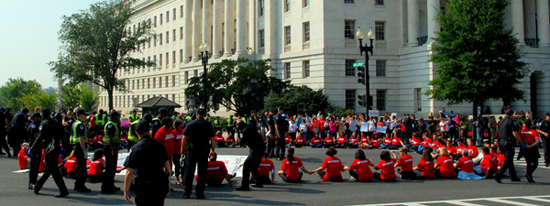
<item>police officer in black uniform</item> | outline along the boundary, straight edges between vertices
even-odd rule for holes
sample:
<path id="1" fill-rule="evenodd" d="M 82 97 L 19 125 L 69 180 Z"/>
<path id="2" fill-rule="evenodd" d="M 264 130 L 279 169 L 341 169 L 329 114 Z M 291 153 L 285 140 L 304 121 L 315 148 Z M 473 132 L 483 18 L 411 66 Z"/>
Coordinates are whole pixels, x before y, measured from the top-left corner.
<path id="1" fill-rule="evenodd" d="M 499 122 L 498 127 L 498 140 L 499 138 L 498 146 L 500 150 L 504 152 L 505 157 L 505 161 L 503 162 L 499 171 L 495 176 L 495 181 L 501 184 L 501 178 L 508 168 L 510 171 L 511 181 L 521 181 L 517 176 L 513 162 L 515 151 L 514 147 L 516 143 L 516 139 L 523 147 L 525 146 L 523 141 L 519 135 L 518 130 L 520 129 L 517 123 L 512 119 L 513 111 L 510 109 L 505 112 L 506 117 Z"/>
<path id="2" fill-rule="evenodd" d="M 163 126 L 162 121 L 163 118 L 167 116 L 168 110 L 165 108 L 160 108 L 158 111 L 158 115 L 157 117 L 152 119 L 151 128 L 151 136 L 155 137 L 158 130 Z"/>
<path id="3" fill-rule="evenodd" d="M 14 156 L 17 157 L 17 153 L 18 154 L 20 149 L 23 142 L 28 142 L 26 131 L 26 129 L 28 121 L 27 115 L 29 111 L 27 108 L 23 108 L 20 112 L 15 115 L 12 120 L 11 123 L 10 131 L 8 135 L 8 142 L 9 144 L 12 148 Z"/>
<path id="4" fill-rule="evenodd" d="M 284 111 L 283 107 L 279 107 L 277 116 L 275 118 L 275 128 L 277 132 L 275 133 L 277 136 L 277 142 L 276 155 L 278 158 L 278 160 L 282 160 L 284 159 L 285 141 L 285 137 L 288 130 L 289 124 L 287 120 L 282 116 Z"/>
<path id="5" fill-rule="evenodd" d="M 47 108 L 42 110 L 42 115 L 44 118 L 44 123 L 42 124 L 42 128 L 38 137 L 37 142 L 41 144 L 45 151 L 45 163 L 46 169 L 41 178 L 37 182 L 34 188 L 34 193 L 38 195 L 41 188 L 51 175 L 60 191 L 61 192 L 53 197 L 64 197 L 70 194 L 64 182 L 60 171 L 58 168 L 57 160 L 61 152 L 60 141 L 63 136 L 64 129 L 61 124 L 61 123 L 50 118 L 51 112 Z"/>
<path id="6" fill-rule="evenodd" d="M 538 133 L 541 134 L 541 138 L 543 143 L 544 153 L 544 158 L 545 166 L 548 167 L 550 163 L 550 153 L 549 149 L 550 145 L 549 143 L 550 139 L 550 113 L 547 113 L 546 115 L 546 119 L 542 121 L 538 129 L 537 130 Z"/>
<path id="7" fill-rule="evenodd" d="M 248 123 L 248 124 L 252 124 L 253 126 L 257 128 L 258 122 L 258 120 L 256 114 L 256 110 L 251 110 L 251 112 L 249 113 L 251 113 L 249 118 L 247 119 L 249 120 Z"/>
<path id="8" fill-rule="evenodd" d="M 124 186 L 124 194 L 126 201 L 131 202 L 130 186 L 133 182 L 136 195 L 135 201 L 136 205 L 164 205 L 164 198 L 171 193 L 170 181 L 171 167 L 164 145 L 158 141 L 153 139 L 149 132 L 149 122 L 145 120 L 142 120 L 135 126 L 137 135 L 140 140 L 137 144 L 133 146 L 124 164 L 127 169 L 127 173 L 125 177 Z"/>
<path id="9" fill-rule="evenodd" d="M 227 127 L 227 131 L 229 136 L 233 136 L 235 134 L 235 130 L 236 124 L 235 126 L 236 121 L 233 119 L 233 115 L 230 115 L 230 118 L 226 121 L 228 121 Z"/>
<path id="10" fill-rule="evenodd" d="M 69 155 L 72 151 L 72 146 L 70 143 L 70 138 L 73 131 L 73 125 L 76 120 L 75 119 L 74 113 L 71 111 L 69 111 L 65 116 L 63 122 L 63 123 L 65 130 L 65 135 L 62 141 L 62 144 L 65 151 L 65 156 L 69 156 Z"/>
<path id="11" fill-rule="evenodd" d="M 40 144 L 36 141 L 40 132 L 42 120 L 42 117 L 40 113 L 34 113 L 32 116 L 32 120 L 33 120 L 29 126 L 28 130 L 28 134 L 30 141 L 31 149 L 30 147 L 31 155 L 31 162 L 29 172 L 29 183 L 28 188 L 32 190 L 37 182 L 39 166 L 41 161 L 42 153 L 42 148 Z"/>
<path id="12" fill-rule="evenodd" d="M 4 155 L 7 153 L 9 159 L 12 156 L 7 143 L 6 138 L 8 122 L 7 114 L 4 112 L 5 110 L 6 109 L 2 108 L 0 110 L 0 155 Z M 1 148 L 5 148 L 3 149 L 7 152 L 5 153 L 4 154 L 1 150 Z"/>
<path id="13" fill-rule="evenodd" d="M 251 186 L 262 188 L 263 184 L 259 180 L 259 173 L 258 168 L 260 164 L 265 153 L 265 145 L 264 141 L 261 136 L 258 132 L 256 126 L 252 124 L 247 124 L 240 120 L 237 124 L 237 129 L 242 132 L 241 144 L 246 145 L 250 148 L 248 156 L 244 163 L 242 183 L 240 187 L 236 188 L 236 190 L 241 191 L 249 191 L 249 177 L 252 172 L 252 178 L 255 183 Z"/>
<path id="14" fill-rule="evenodd" d="M 118 159 L 118 154 L 120 143 L 120 134 L 121 130 L 120 119 L 120 114 L 114 110 L 110 115 L 111 119 L 105 126 L 105 134 L 103 142 L 104 146 L 105 164 L 105 171 L 101 188 L 101 192 L 107 194 L 113 194 L 117 191 L 120 191 L 120 188 L 115 186 L 114 181 Z"/>
<path id="15" fill-rule="evenodd" d="M 87 113 L 82 109 L 77 109 L 75 113 L 78 120 L 73 126 L 70 143 L 72 144 L 72 149 L 74 152 L 73 156 L 76 157 L 76 165 L 77 163 L 76 172 L 77 176 L 75 181 L 74 190 L 78 192 L 91 192 L 91 190 L 86 187 L 85 183 L 87 179 L 87 173 L 86 162 L 87 152 L 86 145 L 88 141 L 88 131 L 83 122 L 85 120 Z"/>
<path id="16" fill-rule="evenodd" d="M 268 130 L 269 130 L 266 136 L 268 145 L 267 148 L 268 158 L 273 158 L 275 155 L 274 151 L 276 146 L 276 141 L 277 137 L 275 128 L 275 124 L 274 109 L 270 109 L 269 113 L 267 117 Z"/>
<path id="17" fill-rule="evenodd" d="M 184 190 L 184 199 L 190 198 L 193 186 L 193 180 L 195 169 L 198 163 L 197 172 L 198 176 L 195 190 L 197 199 L 205 199 L 204 192 L 207 175 L 208 162 L 208 158 L 213 156 L 215 152 L 215 137 L 214 130 L 211 123 L 205 120 L 206 111 L 200 107 L 197 111 L 197 118 L 188 124 L 184 130 L 182 142 L 182 154 L 186 154 L 185 167 Z"/>

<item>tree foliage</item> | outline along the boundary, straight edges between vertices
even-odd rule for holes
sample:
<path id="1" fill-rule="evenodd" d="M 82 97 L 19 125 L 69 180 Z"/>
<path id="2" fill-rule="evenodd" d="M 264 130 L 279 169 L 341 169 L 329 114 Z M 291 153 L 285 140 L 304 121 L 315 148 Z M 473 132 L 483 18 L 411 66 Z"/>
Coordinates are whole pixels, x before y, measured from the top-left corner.
<path id="1" fill-rule="evenodd" d="M 23 98 L 24 106 L 30 109 L 37 107 L 46 108 L 48 108 L 52 110 L 55 110 L 57 103 L 57 98 L 59 95 L 55 93 L 51 93 L 46 91 L 41 91 L 34 93 L 30 94 L 26 94 Z"/>
<path id="2" fill-rule="evenodd" d="M 325 111 L 329 105 L 327 96 L 323 94 L 323 90 L 322 89 L 315 91 L 310 88 L 306 86 L 292 86 L 287 90 L 283 91 L 282 93 L 276 92 L 271 92 L 269 95 L 264 108 L 266 112 L 270 109 L 276 109 L 280 106 L 284 107 L 285 114 L 302 114 L 304 113 L 315 114 L 319 111 Z"/>
<path id="3" fill-rule="evenodd" d="M 19 77 L 14 79 L 12 78 L 9 79 L 4 86 L 0 87 L 0 96 L 4 96 L 3 97 L 1 104 L 12 108 L 12 111 L 16 111 L 21 109 L 24 107 L 28 106 L 30 107 L 29 103 L 32 103 L 31 98 L 32 95 L 42 92 L 42 86 L 35 80 L 29 80 L 27 81 Z"/>
<path id="4" fill-rule="evenodd" d="M 79 96 L 80 102 L 80 107 L 85 111 L 93 111 L 97 109 L 99 105 L 99 97 L 97 93 L 92 89 L 94 88 L 88 88 L 85 84 L 81 84 L 80 87 L 80 98 Z"/>
<path id="5" fill-rule="evenodd" d="M 146 42 L 150 41 L 153 34 L 150 21 L 136 22 L 131 22 L 130 17 L 132 13 L 131 5 L 133 1 L 121 0 L 108 0 L 92 4 L 89 9 L 80 11 L 70 16 L 63 16 L 63 21 L 59 34 L 59 40 L 64 44 L 57 61 L 50 62 L 51 70 L 55 72 L 55 78 L 66 80 L 74 85 L 84 82 L 91 82 L 105 89 L 108 95 L 109 110 L 113 108 L 113 90 L 123 91 L 127 90 L 124 83 L 126 79 L 118 78 L 117 73 L 126 72 L 131 69 L 154 66 L 154 62 L 131 57 L 131 52 L 140 52 L 139 47 L 143 48 Z M 136 25 L 135 29 L 130 28 L 131 24 Z"/>
<path id="6" fill-rule="evenodd" d="M 475 106 L 487 100 L 499 100 L 510 101 L 523 99 L 524 92 L 514 87 L 526 74 L 525 63 L 520 61 L 521 55 L 517 45 L 519 41 L 512 33 L 512 29 L 504 29 L 503 22 L 504 16 L 503 11 L 508 4 L 506 0 L 449 0 L 444 12 L 439 12 L 437 19 L 440 23 L 442 29 L 433 46 L 434 53 L 429 59 L 440 68 L 435 71 L 437 75 L 429 84 L 435 88 L 426 92 L 430 97 L 439 101 L 446 101 L 450 104 L 474 103 L 474 116 L 476 112 Z"/>
<path id="7" fill-rule="evenodd" d="M 244 58 L 236 60 L 231 60 L 227 59 L 220 62 L 212 64 L 207 75 L 208 83 L 206 87 L 208 95 L 211 95 L 215 105 L 210 104 L 208 108 L 214 112 L 219 110 L 219 104 L 233 111 L 238 115 L 243 115 L 248 113 L 252 110 L 261 110 L 264 106 L 264 98 L 271 92 L 280 93 L 289 86 L 289 82 L 281 80 L 277 78 L 268 76 L 267 72 L 273 69 L 269 65 L 269 60 L 250 61 Z M 189 86 L 185 91 L 185 94 L 188 99 L 195 98 L 198 106 L 203 102 L 203 88 L 201 88 L 200 77 L 194 77 L 190 79 Z"/>
<path id="8" fill-rule="evenodd" d="M 63 94 L 61 95 L 60 102 L 62 106 L 68 109 L 71 108 L 75 108 L 79 107 L 80 103 L 81 89 L 77 86 L 68 84 L 60 87 L 60 91 L 61 90 Z"/>

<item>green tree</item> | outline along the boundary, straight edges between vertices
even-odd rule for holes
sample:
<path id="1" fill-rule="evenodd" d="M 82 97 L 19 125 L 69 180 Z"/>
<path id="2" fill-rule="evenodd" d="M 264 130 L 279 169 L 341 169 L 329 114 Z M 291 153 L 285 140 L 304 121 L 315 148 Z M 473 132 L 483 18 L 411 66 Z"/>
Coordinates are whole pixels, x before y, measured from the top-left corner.
<path id="1" fill-rule="evenodd" d="M 435 88 L 426 92 L 430 97 L 439 101 L 446 101 L 450 104 L 473 103 L 473 114 L 477 115 L 476 106 L 487 100 L 499 100 L 510 101 L 523 99 L 524 92 L 514 87 L 526 74 L 525 63 L 520 60 L 521 56 L 517 38 L 512 35 L 512 28 L 505 29 L 503 23 L 503 11 L 509 3 L 503 0 L 449 0 L 445 10 L 437 15 L 437 19 L 440 23 L 442 30 L 433 45 L 434 54 L 430 57 L 430 61 L 436 64 L 439 68 L 435 71 L 437 75 L 429 84 Z"/>
<path id="2" fill-rule="evenodd" d="M 25 103 L 25 99 L 30 97 L 25 97 L 25 96 L 38 93 L 42 91 L 42 86 L 35 80 L 29 80 L 27 81 L 19 77 L 14 79 L 12 78 L 9 79 L 4 86 L 0 87 L 0 96 L 3 96 L 1 104 L 7 106 L 11 107 L 12 111 L 16 111 L 21 109 L 26 106 Z"/>
<path id="3" fill-rule="evenodd" d="M 315 91 L 310 88 L 306 86 L 292 86 L 286 90 L 281 93 L 277 92 L 271 92 L 269 95 L 264 108 L 266 112 L 270 109 L 275 109 L 280 106 L 284 107 L 285 114 L 291 114 L 306 113 L 315 114 L 319 111 L 325 111 L 329 105 L 327 96 L 323 94 L 323 90 L 322 89 Z"/>
<path id="4" fill-rule="evenodd" d="M 51 93 L 46 91 L 39 91 L 39 92 L 27 94 L 24 96 L 22 98 L 25 107 L 29 108 L 31 110 L 36 107 L 47 108 L 52 109 L 50 110 L 55 110 L 57 103 L 57 98 L 59 95 L 55 93 Z"/>
<path id="5" fill-rule="evenodd" d="M 116 90 L 126 92 L 125 79 L 116 77 L 118 73 L 137 68 L 155 66 L 154 62 L 142 60 L 129 55 L 133 52 L 140 52 L 140 46 L 144 47 L 145 43 L 149 42 L 154 35 L 152 30 L 150 21 L 131 22 L 130 17 L 133 11 L 130 4 L 135 1 L 119 0 L 108 0 L 92 4 L 89 9 L 80 11 L 70 16 L 63 16 L 63 22 L 58 36 L 63 45 L 63 49 L 60 53 L 57 61 L 49 63 L 51 70 L 55 72 L 55 78 L 66 80 L 73 85 L 84 82 L 90 82 L 104 89 L 108 95 L 109 110 L 113 108 L 113 91 Z M 135 30 L 131 29 L 130 25 L 136 26 Z"/>
<path id="6" fill-rule="evenodd" d="M 97 93 L 92 89 L 94 88 L 88 88 L 85 84 L 81 84 L 80 87 L 81 92 L 79 97 L 80 101 L 80 107 L 85 111 L 93 111 L 97 109 L 99 105 L 99 97 Z"/>
<path id="7" fill-rule="evenodd" d="M 80 103 L 81 89 L 77 86 L 68 84 L 66 85 L 60 87 L 60 88 L 63 94 L 61 95 L 60 102 L 62 106 L 68 109 L 71 108 L 75 108 L 79 107 Z"/>
<path id="8" fill-rule="evenodd" d="M 270 60 L 249 61 L 248 59 L 243 58 L 236 60 L 223 60 L 218 63 L 211 64 L 207 75 L 208 83 L 206 86 L 208 95 L 212 97 L 215 105 L 210 104 L 207 108 L 215 112 L 219 109 L 220 104 L 239 115 L 243 115 L 249 113 L 251 109 L 258 110 L 263 109 L 264 103 L 264 98 L 272 91 L 276 93 L 280 93 L 289 86 L 289 82 L 281 80 L 277 78 L 268 76 L 266 73 L 273 69 L 269 65 Z M 188 99 L 195 98 L 198 106 L 201 105 L 204 96 L 199 77 L 190 78 L 189 87 L 185 90 L 185 94 Z"/>

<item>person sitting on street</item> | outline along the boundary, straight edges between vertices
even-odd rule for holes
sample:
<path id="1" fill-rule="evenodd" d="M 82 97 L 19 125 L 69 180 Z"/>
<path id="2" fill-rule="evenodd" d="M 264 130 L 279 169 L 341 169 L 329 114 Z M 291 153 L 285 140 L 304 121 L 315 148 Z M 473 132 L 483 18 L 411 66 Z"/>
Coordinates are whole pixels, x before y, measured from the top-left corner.
<path id="1" fill-rule="evenodd" d="M 311 140 L 311 144 L 312 148 L 322 148 L 324 143 L 322 138 L 321 140 L 320 136 L 319 138 L 319 133 L 315 133 L 315 135 Z"/>
<path id="2" fill-rule="evenodd" d="M 398 172 L 400 173 L 402 179 L 410 180 L 414 179 L 418 179 L 417 178 L 413 170 L 413 157 L 407 154 L 407 150 L 406 148 L 402 148 L 401 147 L 400 152 L 401 157 L 399 159 L 397 156 L 395 152 L 396 151 L 391 151 L 392 155 L 397 159 L 398 159 L 394 166 L 395 167 L 401 167 L 400 171 L 398 168 Z"/>
<path id="3" fill-rule="evenodd" d="M 456 177 L 456 173 L 453 164 L 453 159 L 449 154 L 447 149 L 443 147 L 441 148 L 440 149 L 440 156 L 437 160 L 435 165 L 434 168 L 436 168 L 435 173 L 436 177 L 443 178 L 454 178 Z"/>
<path id="4" fill-rule="evenodd" d="M 333 148 L 335 143 L 335 140 L 330 133 L 327 133 L 327 136 L 324 141 L 324 148 Z"/>
<path id="5" fill-rule="evenodd" d="M 284 182 L 291 183 L 300 183 L 302 182 L 303 172 L 307 173 L 311 175 L 314 171 L 309 171 L 304 167 L 300 158 L 294 156 L 294 148 L 288 148 L 287 151 L 287 157 L 283 160 L 282 164 L 281 169 L 278 173 L 278 174 Z"/>
<path id="6" fill-rule="evenodd" d="M 414 168 L 413 168 L 417 176 L 426 179 L 431 179 L 435 178 L 435 166 L 434 159 L 429 149 L 423 151 L 423 154 L 421 159 L 418 165 Z"/>
<path id="7" fill-rule="evenodd" d="M 483 147 L 482 152 L 484 156 L 479 166 L 475 166 L 474 169 L 477 174 L 485 177 L 485 179 L 492 178 L 494 177 L 492 176 L 498 172 L 498 158 L 490 153 L 490 151 L 489 147 Z"/>
<path id="8" fill-rule="evenodd" d="M 479 176 L 474 173 L 474 163 L 469 155 L 469 154 L 468 150 L 463 150 L 462 152 L 463 158 L 462 156 L 459 160 L 455 165 L 455 168 L 459 170 L 458 174 L 458 178 L 461 179 L 470 179 L 477 180 L 482 179 L 484 178 Z"/>
<path id="9" fill-rule="evenodd" d="M 297 148 L 305 148 L 303 147 L 307 146 L 307 142 L 305 138 L 303 137 L 301 133 L 297 133 L 297 136 L 295 140 L 294 141 L 294 146 Z"/>
<path id="10" fill-rule="evenodd" d="M 355 180 L 361 182 L 365 182 L 372 181 L 373 177 L 373 173 L 369 167 L 374 167 L 374 165 L 370 159 L 366 158 L 365 154 L 363 150 L 360 149 L 356 151 L 354 160 L 349 168 L 349 173 L 353 180 Z"/>
<path id="11" fill-rule="evenodd" d="M 215 135 L 216 143 L 216 147 L 221 148 L 221 147 L 225 147 L 227 146 L 225 142 L 225 140 L 222 135 L 222 132 L 221 131 L 217 131 Z"/>
<path id="12" fill-rule="evenodd" d="M 215 152 L 214 154 L 210 159 L 208 163 L 208 171 L 207 178 L 206 182 L 208 186 L 221 186 L 224 179 L 225 178 L 229 184 L 230 187 L 234 187 L 231 181 L 235 176 L 236 178 L 236 173 L 230 174 L 228 174 L 228 172 L 224 162 L 220 161 L 217 161 L 217 155 Z M 195 175 L 195 181 L 198 177 L 198 175 Z"/>
<path id="13" fill-rule="evenodd" d="M 380 148 L 383 149 L 391 149 L 389 148 L 393 145 L 392 143 L 392 139 L 388 133 L 383 140 L 383 143 Z"/>
<path id="14" fill-rule="evenodd" d="M 337 142 L 335 146 L 335 148 L 347 148 L 349 143 L 348 144 L 348 139 L 345 135 L 344 132 L 340 132 L 338 136 Z"/>
<path id="15" fill-rule="evenodd" d="M 28 169 L 28 164 L 30 161 L 31 160 L 29 156 L 28 155 L 29 147 L 29 143 L 24 143 L 21 145 L 21 149 L 18 154 L 18 158 L 19 168 L 20 170 L 27 169 Z"/>
<path id="16" fill-rule="evenodd" d="M 90 165 L 90 168 L 88 172 L 87 182 L 94 183 L 99 183 L 103 182 L 103 175 L 105 168 L 105 163 L 103 151 L 102 149 L 99 149 L 95 151 L 92 161 Z"/>
<path id="17" fill-rule="evenodd" d="M 332 148 L 328 148 L 325 154 L 328 156 L 324 161 L 322 165 L 322 166 L 315 170 L 311 171 L 311 173 L 313 173 L 317 172 L 323 182 L 344 182 L 343 177 L 342 179 L 341 171 L 345 171 L 348 170 L 348 167 L 343 165 L 340 159 L 334 156 L 338 153 L 337 152 L 336 149 Z"/>
<path id="18" fill-rule="evenodd" d="M 376 171 L 373 175 L 373 178 L 378 180 L 387 181 L 393 181 L 396 179 L 395 168 L 394 166 L 397 161 L 395 158 L 391 158 L 390 153 L 389 151 L 381 151 L 380 158 L 381 160 L 376 167 L 373 168 L 376 170 L 382 170 L 380 173 Z"/>

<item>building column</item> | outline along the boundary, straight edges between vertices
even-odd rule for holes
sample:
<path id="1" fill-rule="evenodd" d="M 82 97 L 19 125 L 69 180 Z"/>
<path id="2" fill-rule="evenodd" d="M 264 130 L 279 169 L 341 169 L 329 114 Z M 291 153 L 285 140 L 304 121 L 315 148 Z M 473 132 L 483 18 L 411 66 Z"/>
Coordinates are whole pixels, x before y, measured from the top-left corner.
<path id="1" fill-rule="evenodd" d="M 190 45 L 190 40 L 189 31 L 191 30 L 192 26 L 190 23 L 191 15 L 191 0 L 185 0 L 184 7 L 184 19 L 183 17 L 184 24 L 184 28 L 183 33 L 184 31 L 183 40 L 183 55 L 184 63 L 188 63 L 190 60 L 189 61 L 189 56 L 191 56 L 191 53 L 189 49 Z"/>
<path id="2" fill-rule="evenodd" d="M 208 42 L 209 40 L 208 40 L 210 36 L 207 34 L 209 34 L 210 26 L 209 22 L 210 12 L 210 4 L 211 0 L 203 0 L 202 17 L 201 24 L 202 22 L 202 36 L 201 43 L 206 42 L 210 45 L 211 45 L 211 42 Z"/>
<path id="3" fill-rule="evenodd" d="M 519 41 L 519 45 L 525 45 L 525 42 L 524 37 L 525 39 L 524 30 L 524 26 L 523 5 L 523 0 L 511 0 L 512 18 L 513 31 Z"/>
<path id="4" fill-rule="evenodd" d="M 437 33 L 435 33 L 440 31 L 440 25 L 437 19 L 438 10 L 440 9 L 440 0 L 428 0 L 427 3 L 427 14 L 428 38 L 428 42 L 433 42 L 435 37 L 437 37 Z"/>
<path id="5" fill-rule="evenodd" d="M 200 25 L 199 23 L 200 19 L 200 14 L 201 0 L 194 0 L 193 3 L 193 15 L 192 19 L 193 23 L 193 29 L 192 27 L 193 32 L 192 43 L 192 49 L 191 47 L 192 53 L 192 57 L 193 61 L 198 61 L 200 53 L 199 52 L 199 47 L 201 43 L 200 34 Z"/>
<path id="6" fill-rule="evenodd" d="M 220 45 L 221 31 L 220 16 L 219 8 L 220 0 L 214 0 L 213 3 L 213 11 L 212 9 L 213 17 L 213 37 L 212 48 L 211 52 L 213 53 L 213 58 L 219 58 L 220 56 L 220 52 L 219 54 L 220 49 Z"/>
<path id="7" fill-rule="evenodd" d="M 538 33 L 538 38 L 540 39 L 539 46 L 542 47 L 546 47 L 550 46 L 550 26 L 549 22 L 550 18 L 549 13 L 549 7 L 548 0 L 537 0 L 536 4 L 537 10 Z"/>
<path id="8" fill-rule="evenodd" d="M 247 53 L 246 50 L 246 4 L 245 0 L 237 0 L 236 7 L 236 19 L 237 27 L 236 36 L 237 34 L 236 43 L 236 54 L 239 55 L 243 55 Z"/>
<path id="9" fill-rule="evenodd" d="M 408 46 L 410 47 L 414 47 L 418 46 L 418 42 L 417 37 L 418 39 L 419 21 L 419 11 L 418 0 L 407 0 L 408 6 L 407 5 L 408 21 Z"/>
<path id="10" fill-rule="evenodd" d="M 231 1 L 229 0 L 225 0 L 224 5 L 224 23 L 225 27 L 223 28 L 225 33 L 224 40 L 224 57 L 228 57 L 232 56 L 231 45 L 232 42 L 230 37 L 233 29 L 232 24 L 233 24 L 233 20 L 231 18 L 231 13 L 230 15 L 231 9 Z"/>

